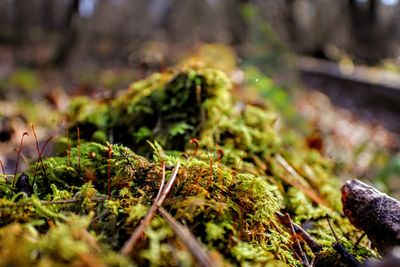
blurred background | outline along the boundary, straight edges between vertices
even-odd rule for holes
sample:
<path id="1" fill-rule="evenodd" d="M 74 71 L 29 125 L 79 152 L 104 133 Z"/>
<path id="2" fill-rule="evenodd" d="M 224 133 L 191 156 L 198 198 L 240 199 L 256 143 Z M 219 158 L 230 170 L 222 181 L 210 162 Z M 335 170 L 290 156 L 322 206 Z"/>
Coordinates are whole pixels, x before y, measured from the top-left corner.
<path id="1" fill-rule="evenodd" d="M 308 126 L 295 125 L 309 142 L 310 146 L 333 159 L 337 165 L 337 174 L 344 178 L 362 177 L 391 192 L 400 195 L 400 158 L 399 153 L 400 115 L 400 5 L 397 0 L 188 0 L 0 0 L 0 157 L 8 169 L 13 169 L 16 149 L 21 135 L 31 123 L 35 123 L 40 141 L 54 133 L 59 123 L 58 111 L 65 109 L 71 96 L 89 95 L 95 98 L 108 97 L 125 88 L 132 82 L 156 71 L 161 71 L 190 55 L 203 53 L 216 62 L 233 62 L 229 69 L 231 76 L 241 83 L 241 79 L 256 89 L 291 123 L 296 124 L 298 114 Z"/>
<path id="2" fill-rule="evenodd" d="M 10 0 L 1 0 L 0 5 L 0 39 L 3 47 L 12 46 L 14 50 L 12 57 L 13 63 L 34 66 L 40 66 L 46 64 L 60 65 L 71 64 L 82 61 L 86 64 L 126 65 L 127 59 L 131 62 L 137 60 L 136 55 L 147 42 L 163 42 L 165 49 L 174 46 L 179 49 L 190 47 L 197 42 L 221 42 L 232 46 L 245 56 L 255 47 L 247 47 L 253 45 L 262 32 L 270 38 L 278 38 L 290 49 L 298 53 L 336 61 L 347 55 L 356 63 L 371 64 L 380 64 L 384 60 L 394 59 L 395 64 L 399 53 L 400 9 L 397 0 L 339 0 L 335 1 L 319 0 L 287 0 L 283 1 L 273 0 L 230 0 L 192 0 L 183 2 L 175 0 L 33 0 L 26 1 Z"/>

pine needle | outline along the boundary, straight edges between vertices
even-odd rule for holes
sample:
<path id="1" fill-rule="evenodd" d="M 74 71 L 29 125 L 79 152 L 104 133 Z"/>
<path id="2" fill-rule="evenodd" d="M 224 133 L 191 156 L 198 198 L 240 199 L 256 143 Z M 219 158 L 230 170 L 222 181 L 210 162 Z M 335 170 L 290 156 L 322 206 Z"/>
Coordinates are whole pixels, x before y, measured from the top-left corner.
<path id="1" fill-rule="evenodd" d="M 162 204 L 171 189 L 174 182 L 177 176 L 180 165 L 179 161 L 173 171 L 171 177 L 168 182 L 164 188 L 165 174 L 165 166 L 163 163 L 163 176 L 159 192 L 148 212 L 143 219 L 138 227 L 134 231 L 131 236 L 121 249 L 120 252 L 121 254 L 126 256 L 130 254 L 132 250 L 135 246 L 142 235 L 147 226 L 149 225 L 157 210 Z"/>
<path id="2" fill-rule="evenodd" d="M 204 247 L 196 238 L 190 231 L 187 227 L 181 224 L 177 221 L 166 211 L 162 207 L 158 207 L 159 212 L 171 227 L 175 233 L 186 245 L 192 253 L 195 258 L 197 259 L 200 266 L 208 267 L 212 267 L 217 266 L 208 253 Z"/>

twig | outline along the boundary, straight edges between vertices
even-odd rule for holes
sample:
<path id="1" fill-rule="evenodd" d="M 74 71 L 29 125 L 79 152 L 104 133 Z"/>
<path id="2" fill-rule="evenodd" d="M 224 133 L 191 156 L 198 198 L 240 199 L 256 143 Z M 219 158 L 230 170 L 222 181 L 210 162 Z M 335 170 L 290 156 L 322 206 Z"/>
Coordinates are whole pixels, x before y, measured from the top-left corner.
<path id="1" fill-rule="evenodd" d="M 361 267 L 361 263 L 351 254 L 348 252 L 340 242 L 336 242 L 331 246 L 334 248 L 336 252 L 342 256 L 344 262 L 345 262 L 351 267 Z"/>
<path id="2" fill-rule="evenodd" d="M 87 244 L 97 253 L 101 253 L 102 250 L 101 249 L 95 237 L 92 234 L 91 235 L 87 229 L 80 229 L 78 232 L 82 240 L 86 241 Z M 99 266 L 97 265 L 87 265 L 90 266 Z M 106 265 L 102 265 L 100 266 L 104 266 Z"/>
<path id="3" fill-rule="evenodd" d="M 357 240 L 354 246 L 354 247 L 358 248 L 357 247 L 360 243 L 362 239 L 366 236 L 366 233 L 365 232 L 363 233 L 362 234 Z"/>
<path id="4" fill-rule="evenodd" d="M 334 230 L 331 223 L 328 215 L 326 215 L 326 218 L 331 231 L 334 236 L 335 239 L 338 243 L 339 239 Z"/>
<path id="5" fill-rule="evenodd" d="M 170 178 L 158 200 L 157 203 L 158 206 L 161 206 L 166 197 L 171 189 L 173 184 L 174 183 L 178 173 L 178 171 L 180 167 L 180 162 L 178 162 L 176 166 L 172 172 L 171 178 Z"/>
<path id="6" fill-rule="evenodd" d="M 353 255 L 349 253 L 339 241 L 339 240 L 335 232 L 334 231 L 329 218 L 327 214 L 326 218 L 328 222 L 330 228 L 335 238 L 336 242 L 333 243 L 332 246 L 338 254 L 342 256 L 343 260 L 349 265 L 347 266 L 355 267 L 359 267 L 362 265 L 361 264 Z"/>
<path id="7" fill-rule="evenodd" d="M 5 170 L 4 167 L 3 163 L 0 159 L 0 165 L 4 176 L 6 176 Z"/>
<path id="8" fill-rule="evenodd" d="M 159 190 L 155 200 L 158 201 L 159 198 L 162 192 L 163 187 L 164 189 L 165 181 L 166 172 L 165 167 L 165 162 L 162 162 L 162 178 L 160 186 L 160 190 Z"/>
<path id="9" fill-rule="evenodd" d="M 158 207 L 159 212 L 171 227 L 175 233 L 186 245 L 192 253 L 194 257 L 198 260 L 200 266 L 208 267 L 212 267 L 217 266 L 210 256 L 209 256 L 207 252 L 203 246 L 190 231 L 187 227 L 181 224 L 177 221 L 166 211 L 162 207 Z"/>
<path id="10" fill-rule="evenodd" d="M 298 248 L 298 251 L 302 260 L 303 264 L 308 267 L 311 265 L 309 263 L 307 257 L 303 251 L 303 250 L 298 239 L 296 238 L 295 237 L 294 241 Z M 292 235 L 296 236 L 296 232 L 294 228 L 293 223 L 291 219 L 289 214 L 287 213 L 286 212 L 285 216 L 287 219 L 290 225 L 290 228 Z"/>
<path id="11" fill-rule="evenodd" d="M 280 164 L 287 173 L 295 179 L 288 179 L 284 177 L 281 177 L 284 181 L 293 186 L 299 189 L 316 203 L 321 204 L 327 207 L 329 207 L 329 206 L 313 189 L 306 186 L 299 181 L 303 181 L 305 182 L 304 178 L 299 174 L 296 171 L 279 153 L 275 157 L 276 161 Z"/>
<path id="12" fill-rule="evenodd" d="M 301 237 L 307 244 L 311 249 L 313 252 L 315 254 L 321 251 L 322 250 L 322 246 L 317 243 L 302 227 L 292 222 L 291 224 L 293 227 L 296 233 L 297 234 L 301 236 Z M 285 215 L 279 212 L 275 212 L 275 213 L 282 224 L 289 228 L 290 227 L 290 223 L 287 219 Z"/>
<path id="13" fill-rule="evenodd" d="M 163 181 L 165 177 L 162 178 L 162 183 L 158 194 L 149 210 L 140 224 L 135 230 L 132 234 L 130 238 L 124 244 L 120 251 L 121 254 L 126 256 L 130 254 L 132 250 L 135 246 L 142 235 L 145 229 L 149 224 L 154 216 L 156 211 L 162 204 L 169 192 L 177 176 L 180 165 L 179 161 L 173 171 L 169 180 L 167 184 L 163 188 Z M 163 176 L 165 173 L 165 166 L 163 163 Z"/>

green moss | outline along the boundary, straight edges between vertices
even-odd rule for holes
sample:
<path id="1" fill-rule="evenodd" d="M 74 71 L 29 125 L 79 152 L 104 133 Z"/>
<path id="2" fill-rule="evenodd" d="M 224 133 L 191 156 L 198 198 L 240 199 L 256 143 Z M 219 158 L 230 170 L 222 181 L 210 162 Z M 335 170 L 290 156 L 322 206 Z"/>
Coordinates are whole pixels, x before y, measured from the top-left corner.
<path id="1" fill-rule="evenodd" d="M 96 239 L 86 231 L 92 217 L 79 217 L 72 215 L 63 223 L 58 222 L 44 234 L 41 233 L 29 224 L 24 225 L 22 224 L 14 223 L 0 229 L 0 236 L 2 241 L 0 245 L 0 266 L 67 266 L 76 265 L 83 266 L 90 262 L 94 264 L 104 263 L 108 266 L 134 266 L 129 260 L 109 250 L 105 250 L 98 244 Z"/>
<path id="2" fill-rule="evenodd" d="M 36 231 L 37 241 L 32 247 L 44 247 L 40 258 L 29 258 L 30 253 L 20 252 L 21 261 L 38 264 L 44 259 L 55 264 L 61 261 L 67 265 L 83 259 L 81 255 L 89 255 L 94 259 L 110 265 L 167 266 L 175 265 L 192 266 L 196 264 L 196 259 L 163 218 L 156 215 L 145 231 L 145 237 L 136 246 L 129 258 L 115 253 L 123 246 L 150 208 L 160 188 L 164 164 L 168 180 L 174 165 L 181 164 L 174 186 L 162 206 L 202 242 L 219 265 L 260 266 L 303 266 L 292 249 L 293 241 L 290 232 L 275 216 L 277 211 L 288 212 L 296 223 L 308 222 L 312 236 L 327 249 L 332 243 L 332 237 L 324 216 L 329 215 L 340 232 L 352 238 L 357 232 L 340 214 L 340 198 L 337 179 L 332 174 L 333 164 L 316 152 L 308 149 L 304 141 L 285 126 L 276 112 L 266 107 L 243 104 L 231 94 L 232 85 L 226 73 L 212 68 L 189 64 L 174 70 L 152 75 L 144 80 L 133 83 L 125 93 L 110 101 L 93 101 L 86 98 L 77 98 L 70 106 L 67 116 L 70 122 L 69 138 L 60 139 L 58 155 L 43 160 L 43 168 L 33 165 L 27 172 L 35 194 L 29 198 L 21 189 L 12 189 L 5 179 L 0 180 L 0 206 L 0 220 L 3 226 L 24 229 L 25 225 Z M 93 250 L 93 243 L 76 237 L 76 231 L 88 233 L 99 244 L 102 253 Z M 367 249 L 351 250 L 360 258 Z M 308 258 L 316 256 L 304 245 Z M 63 235 L 69 235 L 64 241 L 56 241 Z M 30 243 L 23 243 L 23 249 L 29 249 Z M 45 242 L 58 249 L 55 253 Z M 106 143 L 110 137 L 116 144 Z M 3 263 L 12 257 L 7 254 Z M 5 253 L 6 248 L 0 249 L 0 253 Z M 70 225 L 75 219 L 77 226 Z M 78 128 L 81 141 L 77 138 Z"/>

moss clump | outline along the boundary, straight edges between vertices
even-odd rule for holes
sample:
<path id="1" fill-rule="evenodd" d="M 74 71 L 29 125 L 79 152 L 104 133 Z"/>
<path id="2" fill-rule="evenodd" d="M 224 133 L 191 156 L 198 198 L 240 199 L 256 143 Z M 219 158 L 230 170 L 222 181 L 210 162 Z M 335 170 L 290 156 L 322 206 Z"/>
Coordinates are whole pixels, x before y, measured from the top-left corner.
<path id="1" fill-rule="evenodd" d="M 55 229 L 64 229 L 62 233 L 69 236 L 71 245 L 76 243 L 77 250 L 62 249 L 63 243 L 55 240 L 31 245 L 40 248 L 42 257 L 31 258 L 25 251 L 18 252 L 20 257 L 35 264 L 48 254 L 53 264 L 71 264 L 82 259 L 80 255 L 88 255 L 105 264 L 111 264 L 147 266 L 196 265 L 196 260 L 181 238 L 173 232 L 165 219 L 157 214 L 145 231 L 145 238 L 138 243 L 130 256 L 115 255 L 141 222 L 159 192 L 165 165 L 167 179 L 171 174 L 171 170 L 179 161 L 181 165 L 172 190 L 162 205 L 172 216 L 191 231 L 207 248 L 214 262 L 220 265 L 263 266 L 302 266 L 293 249 L 293 239 L 286 228 L 277 220 L 276 211 L 288 212 L 296 223 L 307 223 L 313 226 L 309 230 L 317 241 L 328 248 L 333 242 L 328 230 L 324 215 L 329 215 L 345 234 L 351 237 L 355 236 L 355 229 L 340 216 L 340 200 L 337 179 L 332 176 L 332 164 L 316 152 L 309 150 L 303 140 L 284 127 L 278 127 L 279 115 L 266 107 L 248 105 L 233 97 L 231 81 L 223 71 L 198 65 L 187 65 L 162 73 L 154 74 L 146 79 L 132 84 L 130 89 L 113 100 L 97 102 L 82 97 L 71 104 L 68 116 L 72 126 L 69 130 L 71 140 L 60 141 L 60 155 L 44 159 L 42 168 L 33 167 L 27 172 L 34 194 L 29 197 L 20 188 L 11 188 L 10 177 L 0 180 L 0 218 L 4 225 L 22 228 L 26 225 L 35 229 L 38 242 L 53 237 Z M 101 257 L 86 240 L 76 239 L 75 230 L 68 229 L 71 218 L 84 218 L 89 214 L 94 214 L 89 223 L 79 225 L 92 237 L 91 241 L 100 245 Z M 49 245 L 61 248 L 54 258 Z M 5 263 L 13 257 L 5 253 L 0 262 Z M 304 245 L 308 258 L 315 255 Z M 74 135 L 77 124 L 81 136 Z M 107 139 L 120 144 L 108 144 Z"/>
<path id="2" fill-rule="evenodd" d="M 78 123 L 83 138 L 91 140 L 94 138 L 99 140 L 111 134 L 115 142 L 119 142 L 127 145 L 139 153 L 144 154 L 148 153 L 147 139 L 151 141 L 157 140 L 166 150 L 178 150 L 183 151 L 191 138 L 198 135 L 217 122 L 222 116 L 226 116 L 232 106 L 232 100 L 229 95 L 230 81 L 221 71 L 208 68 L 188 68 L 176 73 L 154 74 L 146 80 L 134 83 L 129 90 L 109 104 L 92 102 L 86 99 L 79 99 L 72 104 L 69 118 Z"/>
<path id="3" fill-rule="evenodd" d="M 97 243 L 95 238 L 86 230 L 94 214 L 89 215 L 91 216 L 85 217 L 72 215 L 64 222 L 56 222 L 45 234 L 41 234 L 37 229 L 38 226 L 32 223 L 26 224 L 13 223 L 0 229 L 0 237 L 2 241 L 0 245 L 0 266 L 106 266 L 132 266 L 129 260 L 110 250 L 103 249 L 103 247 Z"/>
<path id="4" fill-rule="evenodd" d="M 174 165 L 178 161 L 182 162 L 177 179 L 170 195 L 163 205 L 177 220 L 184 222 L 190 231 L 227 263 L 240 264 L 249 263 L 257 265 L 266 262 L 266 259 L 274 259 L 275 252 L 281 260 L 296 263 L 295 259 L 284 250 L 277 251 L 269 237 L 276 234 L 276 226 L 281 232 L 280 241 L 284 241 L 280 246 L 289 246 L 289 236 L 279 224 L 274 214 L 279 208 L 276 188 L 262 177 L 237 172 L 217 163 L 210 164 L 203 160 L 194 158 L 190 160 L 177 157 L 157 158 L 151 163 L 122 146 L 112 145 L 111 200 L 107 200 L 107 173 L 104 169 L 108 164 L 106 155 L 109 147 L 94 143 L 83 143 L 81 147 L 80 169 L 75 163 L 68 163 L 66 157 L 52 157 L 44 161 L 47 179 L 50 184 L 49 192 L 42 191 L 36 195 L 51 202 L 41 203 L 36 196 L 22 198 L 16 203 L 1 203 L 9 209 L 15 210 L 15 205 L 24 203 L 30 208 L 24 211 L 26 218 L 18 220 L 27 223 L 37 220 L 41 224 L 40 228 L 49 232 L 40 238 L 47 240 L 51 227 L 44 220 L 67 222 L 69 213 L 86 214 L 96 211 L 96 216 L 82 229 L 88 229 L 97 233 L 98 239 L 108 245 L 110 249 L 119 250 L 130 234 L 137 226 L 150 206 L 158 191 L 161 179 L 161 161 Z M 165 265 L 175 265 L 170 260 L 178 251 L 185 261 L 195 263 L 187 250 L 181 251 L 183 246 L 163 219 L 157 217 L 146 231 L 148 238 L 135 253 L 133 259 L 138 265 L 154 263 Z M 84 169 L 95 169 L 94 177 L 99 180 L 88 181 Z M 1 213 L 2 222 L 16 220 L 13 213 Z M 37 186 L 44 179 L 45 173 L 36 173 Z M 65 251 L 72 260 L 76 260 L 76 253 Z M 71 150 L 71 157 L 75 158 L 77 147 Z M 61 241 L 53 246 L 63 246 Z M 82 244 L 82 248 L 86 254 L 86 247 Z M 265 256 L 257 258 L 260 253 Z M 156 247 L 160 252 L 155 252 Z"/>

